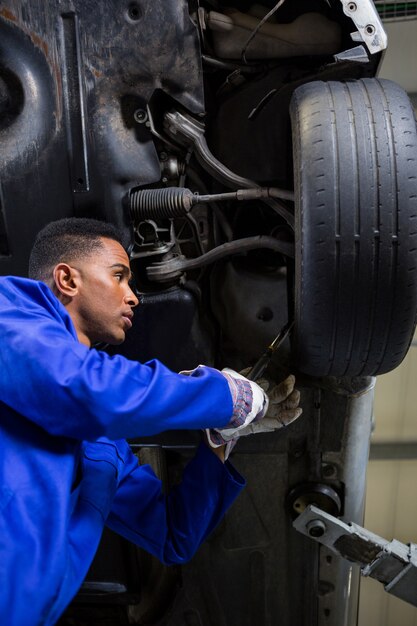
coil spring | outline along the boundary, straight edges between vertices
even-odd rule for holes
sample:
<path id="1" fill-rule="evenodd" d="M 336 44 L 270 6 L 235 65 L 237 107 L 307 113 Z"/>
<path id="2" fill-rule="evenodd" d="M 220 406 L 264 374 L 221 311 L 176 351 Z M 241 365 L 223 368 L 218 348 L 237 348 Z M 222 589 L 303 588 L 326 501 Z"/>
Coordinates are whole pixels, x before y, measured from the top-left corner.
<path id="1" fill-rule="evenodd" d="M 131 191 L 129 199 L 131 216 L 135 223 L 144 219 L 161 218 L 171 218 L 184 216 L 191 208 L 195 202 L 195 196 L 188 188 L 170 187 L 166 188 Z"/>

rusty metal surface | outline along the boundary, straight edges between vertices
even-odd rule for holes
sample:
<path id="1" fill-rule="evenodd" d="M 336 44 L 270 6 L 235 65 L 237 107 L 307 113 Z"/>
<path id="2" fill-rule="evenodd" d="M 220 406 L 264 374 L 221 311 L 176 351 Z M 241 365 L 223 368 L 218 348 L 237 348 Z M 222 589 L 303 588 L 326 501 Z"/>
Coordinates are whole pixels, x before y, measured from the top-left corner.
<path id="1" fill-rule="evenodd" d="M 7 239 L 0 249 L 0 273 L 25 274 L 28 250 L 39 227 L 54 219 L 71 215 L 96 215 L 126 227 L 128 238 L 127 219 L 123 213 L 122 197 L 133 184 L 148 184 L 159 180 L 160 168 L 149 128 L 135 120 L 135 110 L 144 109 L 155 90 L 162 90 L 192 112 L 201 114 L 204 110 L 200 59 L 197 32 L 190 18 L 185 0 L 167 0 L 162 3 L 107 0 L 102 2 L 57 0 L 22 2 L 7 0 L 0 5 L 0 49 L 1 109 L 0 138 L 2 149 L 0 160 L 0 216 Z"/>

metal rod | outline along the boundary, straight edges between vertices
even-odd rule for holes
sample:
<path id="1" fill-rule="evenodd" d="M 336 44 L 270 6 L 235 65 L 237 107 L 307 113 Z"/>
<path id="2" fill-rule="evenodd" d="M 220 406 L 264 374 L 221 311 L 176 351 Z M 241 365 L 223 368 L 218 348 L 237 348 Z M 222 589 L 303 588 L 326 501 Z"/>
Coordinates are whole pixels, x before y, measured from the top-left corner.
<path id="1" fill-rule="evenodd" d="M 283 327 L 275 338 L 258 360 L 252 368 L 247 377 L 250 380 L 255 381 L 259 379 L 265 371 L 269 364 L 274 354 L 289 334 L 294 324 L 294 321 L 289 322 Z"/>

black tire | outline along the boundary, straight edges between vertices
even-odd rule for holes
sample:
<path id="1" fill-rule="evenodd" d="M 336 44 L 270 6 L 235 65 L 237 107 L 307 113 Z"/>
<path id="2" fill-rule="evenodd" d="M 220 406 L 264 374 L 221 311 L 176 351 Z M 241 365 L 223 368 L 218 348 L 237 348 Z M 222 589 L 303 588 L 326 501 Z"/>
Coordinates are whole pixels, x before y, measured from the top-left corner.
<path id="1" fill-rule="evenodd" d="M 417 142 L 414 112 L 406 93 L 396 84 L 388 80 L 365 79 L 351 82 L 314 82 L 303 85 L 295 91 L 290 106 L 293 136 L 296 207 L 295 323 L 293 349 L 295 361 L 301 371 L 314 376 L 353 376 L 382 374 L 397 367 L 406 354 L 415 329 L 417 305 Z"/>

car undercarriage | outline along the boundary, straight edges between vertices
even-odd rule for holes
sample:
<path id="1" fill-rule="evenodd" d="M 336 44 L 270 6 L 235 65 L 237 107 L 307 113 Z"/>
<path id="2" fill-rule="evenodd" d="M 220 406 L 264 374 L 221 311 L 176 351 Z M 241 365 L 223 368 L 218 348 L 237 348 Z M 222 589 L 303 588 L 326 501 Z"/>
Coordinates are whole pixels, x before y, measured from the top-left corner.
<path id="1" fill-rule="evenodd" d="M 417 143 L 414 111 L 404 91 L 396 84 L 376 77 L 387 39 L 372 1 L 321 0 L 251 3 L 247 1 L 150 0 L 93 2 L 89 0 L 6 0 L 0 3 L 0 274 L 26 275 L 28 257 L 35 235 L 47 222 L 67 216 L 92 217 L 112 222 L 122 230 L 141 299 L 133 328 L 118 353 L 143 361 L 156 357 L 176 372 L 202 364 L 239 369 L 254 364 L 283 327 L 291 325 L 291 333 L 274 354 L 266 374 L 273 381 L 294 373 L 301 393 L 302 417 L 282 433 L 265 434 L 238 443 L 231 460 L 247 479 L 247 490 L 189 565 L 168 568 L 108 531 L 83 587 L 62 620 L 62 625 L 134 624 L 174 626 L 214 625 L 351 626 L 356 624 L 359 572 L 353 565 L 293 529 L 293 520 L 311 503 L 346 521 L 362 522 L 367 462 L 371 429 L 374 377 L 397 367 L 406 354 L 414 332 L 417 306 Z M 199 433 L 171 432 L 130 442 L 141 463 L 150 463 L 169 490 L 199 442 Z"/>

